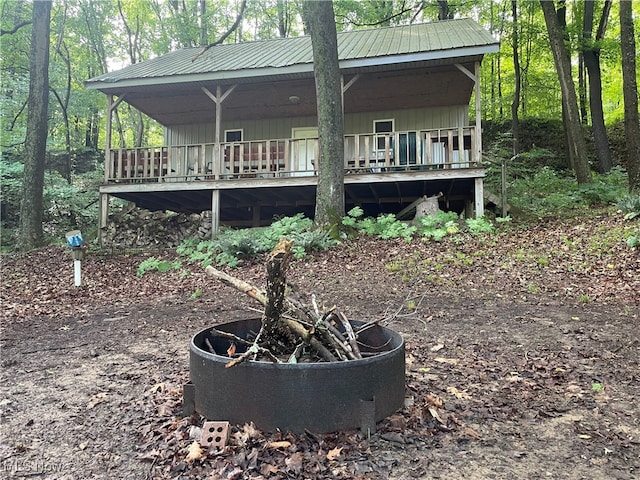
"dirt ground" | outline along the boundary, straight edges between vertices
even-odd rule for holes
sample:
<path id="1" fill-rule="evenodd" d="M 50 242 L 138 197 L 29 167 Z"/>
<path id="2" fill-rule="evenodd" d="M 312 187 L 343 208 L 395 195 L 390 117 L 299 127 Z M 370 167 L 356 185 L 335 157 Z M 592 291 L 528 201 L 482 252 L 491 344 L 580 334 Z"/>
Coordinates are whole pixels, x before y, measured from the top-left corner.
<path id="1" fill-rule="evenodd" d="M 247 425 L 236 425 L 225 452 L 202 451 L 195 461 L 187 458 L 203 418 L 181 418 L 182 384 L 188 380 L 188 343 L 192 335 L 209 325 L 258 315 L 251 300 L 205 276 L 200 266 L 184 264 L 180 270 L 136 276 L 136 268 L 148 255 L 90 255 L 83 263 L 83 287 L 74 288 L 71 255 L 62 247 L 51 247 L 23 256 L 5 256 L 2 260 L 2 314 L 0 392 L 0 478 L 92 479 L 285 479 L 459 479 L 640 479 L 640 254 L 617 244 L 596 255 L 586 246 L 621 224 L 542 225 L 534 231 L 513 231 L 490 242 L 469 238 L 464 242 L 434 243 L 367 240 L 352 242 L 292 263 L 289 278 L 299 292 L 314 292 L 325 305 L 339 304 L 350 319 L 392 318 L 386 325 L 402 334 L 406 343 L 406 407 L 377 425 L 378 431 L 368 439 L 355 431 L 320 435 L 259 432 Z M 247 264 L 230 272 L 259 286 L 264 279 L 261 264 Z M 581 225 L 585 237 L 565 250 L 567 232 Z"/>

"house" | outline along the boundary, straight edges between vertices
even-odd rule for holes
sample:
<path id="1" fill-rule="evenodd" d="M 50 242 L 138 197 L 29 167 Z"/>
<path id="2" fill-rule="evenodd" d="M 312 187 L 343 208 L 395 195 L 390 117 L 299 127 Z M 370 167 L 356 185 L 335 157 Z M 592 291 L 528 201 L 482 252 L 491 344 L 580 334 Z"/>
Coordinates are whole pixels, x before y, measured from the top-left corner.
<path id="1" fill-rule="evenodd" d="M 318 156 L 316 103 L 312 48 L 309 36 L 213 46 L 208 49 L 186 48 L 90 79 L 85 86 L 106 93 L 108 101 L 104 184 L 100 187 L 101 227 L 106 226 L 110 196 L 120 197 L 146 209 L 197 213 L 211 208 L 214 232 L 219 225 L 256 226 L 270 222 L 277 215 L 291 215 L 298 212 L 313 216 L 317 178 L 315 160 Z M 346 207 L 360 205 L 369 215 L 400 210 L 422 196 L 443 192 L 442 207 L 480 216 L 484 213 L 480 89 L 480 63 L 485 54 L 498 51 L 498 41 L 471 19 L 463 19 L 338 33 L 339 63 L 342 75 L 345 135 L 344 162 Z M 165 127 L 165 145 L 119 148 L 112 146 L 112 113 L 125 101 Z M 474 120 L 469 120 L 470 100 L 475 91 Z"/>

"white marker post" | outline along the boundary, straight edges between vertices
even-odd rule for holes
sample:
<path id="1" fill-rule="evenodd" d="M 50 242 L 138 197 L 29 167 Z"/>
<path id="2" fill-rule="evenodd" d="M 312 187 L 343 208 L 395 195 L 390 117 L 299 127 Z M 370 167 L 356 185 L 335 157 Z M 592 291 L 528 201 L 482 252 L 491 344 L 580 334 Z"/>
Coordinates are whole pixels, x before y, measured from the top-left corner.
<path id="1" fill-rule="evenodd" d="M 82 283 L 81 272 L 81 263 L 84 257 L 85 249 L 81 233 L 78 229 L 73 231 L 67 232 L 66 237 L 67 243 L 72 249 L 72 254 L 74 262 L 74 283 L 76 287 L 80 287 Z"/>

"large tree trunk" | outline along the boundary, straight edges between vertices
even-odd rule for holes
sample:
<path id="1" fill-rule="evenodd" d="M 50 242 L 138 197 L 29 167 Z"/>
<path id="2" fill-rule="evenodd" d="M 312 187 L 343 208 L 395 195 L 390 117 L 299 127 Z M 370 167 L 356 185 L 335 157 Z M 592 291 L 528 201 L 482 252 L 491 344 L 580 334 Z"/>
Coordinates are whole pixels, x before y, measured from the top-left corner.
<path id="1" fill-rule="evenodd" d="M 25 159 L 19 229 L 21 246 L 24 251 L 43 245 L 43 231 L 42 227 L 44 175 L 48 118 L 49 85 L 48 84 L 49 44 L 51 0 L 33 1 L 33 18 L 29 64 L 30 76 L 27 124 L 25 143 Z"/>
<path id="2" fill-rule="evenodd" d="M 572 78 L 570 58 L 564 43 L 563 33 L 560 27 L 553 1 L 540 0 L 544 15 L 552 51 L 561 88 L 563 105 L 565 110 L 564 120 L 570 164 L 573 166 L 578 184 L 590 183 L 592 179 L 587 154 L 577 101 L 575 86 Z"/>
<path id="3" fill-rule="evenodd" d="M 303 16 L 311 37 L 313 50 L 317 105 L 319 141 L 319 159 L 316 159 L 316 168 L 318 172 L 318 181 L 316 197 L 315 220 L 316 225 L 327 225 L 345 215 L 344 188 L 344 120 L 343 115 L 341 77 L 338 60 L 336 27 L 332 0 L 306 0 L 303 5 Z"/>
<path id="4" fill-rule="evenodd" d="M 511 105 L 512 119 L 513 147 L 513 154 L 516 155 L 520 152 L 519 143 L 519 119 L 518 114 L 520 102 L 521 84 L 521 71 L 519 59 L 518 23 L 517 20 L 518 17 L 517 4 L 516 0 L 512 0 L 513 31 L 512 35 L 514 71 L 515 88 L 513 100 Z"/>
<path id="5" fill-rule="evenodd" d="M 289 6 L 288 2 L 285 0 L 277 0 L 276 4 L 277 14 L 277 24 L 279 37 L 286 38 L 288 35 L 290 28 L 291 21 L 290 20 L 290 14 L 288 10 Z"/>
<path id="6" fill-rule="evenodd" d="M 592 42 L 593 15 L 594 1 L 585 1 L 584 37 L 583 56 L 589 79 L 589 100 L 592 126 L 600 172 L 605 173 L 610 171 L 612 166 L 611 154 L 605 125 L 602 100 L 602 87 L 600 61 L 600 51 L 599 42 L 603 40 L 612 1 L 606 0 L 594 42 Z"/>
<path id="7" fill-rule="evenodd" d="M 625 136 L 627 147 L 627 169 L 629 177 L 629 186 L 631 192 L 640 194 L 640 122 L 638 110 L 638 93 L 636 77 L 636 50 L 632 12 L 632 1 L 620 1 L 620 21 L 623 85 Z"/>

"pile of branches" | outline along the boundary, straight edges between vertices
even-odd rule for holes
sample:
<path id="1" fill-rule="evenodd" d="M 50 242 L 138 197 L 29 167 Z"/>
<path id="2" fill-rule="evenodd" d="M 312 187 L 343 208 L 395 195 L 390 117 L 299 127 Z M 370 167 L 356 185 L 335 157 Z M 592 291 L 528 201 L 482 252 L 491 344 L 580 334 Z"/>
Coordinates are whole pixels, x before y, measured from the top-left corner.
<path id="1" fill-rule="evenodd" d="M 210 266 L 206 267 L 205 272 L 226 284 L 245 293 L 260 303 L 264 308 L 261 319 L 261 329 L 253 339 L 244 339 L 232 334 L 215 329 L 211 329 L 212 335 L 226 338 L 232 342 L 243 345 L 247 348 L 242 354 L 234 356 L 233 348 L 229 354 L 235 358 L 225 366 L 231 367 L 247 360 L 268 360 L 279 363 L 297 363 L 303 354 L 327 362 L 355 360 L 374 353 L 362 352 L 358 341 L 359 333 L 379 322 L 376 321 L 354 328 L 345 315 L 334 307 L 321 311 L 312 295 L 312 307 L 307 307 L 297 300 L 285 295 L 286 287 L 286 272 L 290 262 L 292 242 L 283 238 L 268 256 L 266 264 L 267 274 L 267 287 L 264 291 L 257 287 Z"/>

